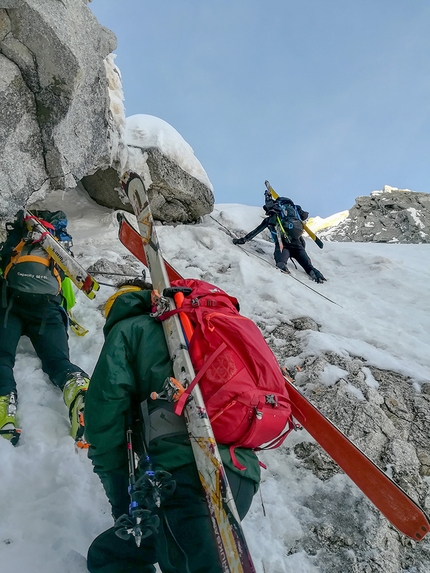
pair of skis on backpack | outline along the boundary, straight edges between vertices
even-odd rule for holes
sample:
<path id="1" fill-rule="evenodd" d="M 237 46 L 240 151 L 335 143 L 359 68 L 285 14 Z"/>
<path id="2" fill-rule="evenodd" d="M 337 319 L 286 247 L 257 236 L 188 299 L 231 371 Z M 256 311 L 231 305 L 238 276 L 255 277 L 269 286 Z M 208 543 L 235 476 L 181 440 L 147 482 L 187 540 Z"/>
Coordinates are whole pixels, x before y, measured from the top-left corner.
<path id="1" fill-rule="evenodd" d="M 60 244 L 37 217 L 26 211 L 25 221 L 32 235 L 32 239 L 34 243 L 38 243 L 51 257 L 55 262 L 71 280 L 79 290 L 80 290 L 90 299 L 95 298 L 95 294 L 99 289 L 99 285 L 95 279 L 78 263 L 71 253 Z"/>
<path id="2" fill-rule="evenodd" d="M 322 249 L 324 245 L 323 243 L 312 230 L 308 227 L 304 221 L 300 221 L 303 227 L 303 228 L 312 240 L 316 243 L 318 247 Z M 278 195 L 270 184 L 270 182 L 266 180 L 265 185 L 267 190 L 271 195 L 274 200 L 278 199 L 280 195 Z"/>
<path id="3" fill-rule="evenodd" d="M 375 464 L 328 419 L 297 390 L 287 372 L 284 372 L 285 382 L 290 396 L 294 418 L 299 422 L 361 490 L 366 496 L 393 525 L 403 534 L 416 541 L 421 541 L 430 529 L 430 523 L 424 511 L 388 476 Z M 142 263 L 148 267 L 148 263 L 141 236 L 128 221 L 123 213 L 118 213 L 119 229 L 119 238 L 122 244 Z M 183 278 L 168 262 L 164 260 L 168 277 L 171 282 Z M 140 179 L 136 174 L 129 174 L 127 184 L 135 178 Z"/>

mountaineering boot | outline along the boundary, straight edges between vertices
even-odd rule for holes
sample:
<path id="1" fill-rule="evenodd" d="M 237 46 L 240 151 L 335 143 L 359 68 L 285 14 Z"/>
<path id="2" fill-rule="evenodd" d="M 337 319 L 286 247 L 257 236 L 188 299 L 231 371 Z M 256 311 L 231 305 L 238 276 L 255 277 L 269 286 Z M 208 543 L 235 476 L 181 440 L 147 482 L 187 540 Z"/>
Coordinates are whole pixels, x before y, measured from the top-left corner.
<path id="1" fill-rule="evenodd" d="M 319 270 L 315 268 L 313 268 L 309 273 L 309 277 L 314 281 L 317 283 L 322 283 L 327 280 Z"/>
<path id="2" fill-rule="evenodd" d="M 84 411 L 85 393 L 88 387 L 90 379 L 80 372 L 73 373 L 67 381 L 63 389 L 63 398 L 66 405 L 69 409 L 69 416 L 71 424 L 71 429 L 70 434 L 75 440 L 77 446 L 81 448 L 87 448 L 88 445 L 84 437 Z"/>
<path id="3" fill-rule="evenodd" d="M 290 274 L 290 272 L 288 268 L 286 263 L 284 262 L 277 262 L 276 265 L 276 267 L 285 273 Z"/>
<path id="4" fill-rule="evenodd" d="M 16 428 L 17 422 L 16 418 L 17 402 L 17 393 L 13 391 L 7 395 L 0 396 L 0 435 L 4 438 L 8 440 L 14 445 L 16 445 L 20 436 L 21 430 Z"/>

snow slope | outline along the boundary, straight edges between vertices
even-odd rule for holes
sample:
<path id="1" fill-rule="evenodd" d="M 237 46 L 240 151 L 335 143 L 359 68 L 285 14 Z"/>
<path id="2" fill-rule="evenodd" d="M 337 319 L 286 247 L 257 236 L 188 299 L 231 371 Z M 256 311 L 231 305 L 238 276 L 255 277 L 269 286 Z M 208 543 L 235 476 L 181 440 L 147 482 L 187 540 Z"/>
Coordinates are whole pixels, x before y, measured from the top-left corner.
<path id="1" fill-rule="evenodd" d="M 240 299 L 242 312 L 270 330 L 296 317 L 309 316 L 321 325 L 321 332 L 304 331 L 305 349 L 302 356 L 286 360 L 290 367 L 304 356 L 328 350 L 359 355 L 370 365 L 394 370 L 409 376 L 416 391 L 420 391 L 422 383 L 430 380 L 430 308 L 427 295 L 430 278 L 430 249 L 425 245 L 326 243 L 322 251 L 308 238 L 307 249 L 314 263 L 329 280 L 323 286 L 310 282 L 304 272 L 291 266 L 293 278 L 271 269 L 273 245 L 260 236 L 254 244 L 259 248 L 252 255 L 232 245 L 230 235 L 216 220 L 236 234 L 247 232 L 260 222 L 264 213 L 260 208 L 220 204 L 202 223 L 188 226 L 159 226 L 158 230 L 165 257 L 186 277 L 202 278 L 218 285 Z M 19 394 L 19 412 L 23 433 L 18 448 L 0 438 L 0 571 L 18 573 L 81 573 L 86 571 L 84 555 L 96 535 L 111 525 L 110 509 L 101 486 L 85 453 L 75 451 L 61 394 L 46 378 L 27 338 L 20 341 L 15 371 Z M 269 468 L 264 474 L 261 495 L 257 495 L 244 525 L 258 573 L 311 573 L 319 571 L 312 557 L 301 551 L 291 552 L 305 534 L 312 510 L 303 503 L 307 496 L 339 492 L 339 501 L 347 512 L 363 505 L 361 494 L 342 473 L 323 483 L 300 465 L 293 455 L 286 455 L 287 449 L 304 436 L 291 436 L 279 450 L 263 454 L 262 458 Z M 44 206 L 64 210 L 69 216 L 69 229 L 74 239 L 74 253 L 83 266 L 88 267 L 101 257 L 122 265 L 128 253 L 117 239 L 117 224 L 114 212 L 97 205 L 81 192 L 51 195 Z M 103 342 L 101 305 L 114 291 L 103 285 L 95 300 L 90 301 L 78 292 L 74 315 L 90 332 L 83 338 L 70 333 L 71 358 L 91 374 Z M 112 277 L 99 277 L 108 284 Z M 316 293 L 330 298 L 335 304 Z"/>

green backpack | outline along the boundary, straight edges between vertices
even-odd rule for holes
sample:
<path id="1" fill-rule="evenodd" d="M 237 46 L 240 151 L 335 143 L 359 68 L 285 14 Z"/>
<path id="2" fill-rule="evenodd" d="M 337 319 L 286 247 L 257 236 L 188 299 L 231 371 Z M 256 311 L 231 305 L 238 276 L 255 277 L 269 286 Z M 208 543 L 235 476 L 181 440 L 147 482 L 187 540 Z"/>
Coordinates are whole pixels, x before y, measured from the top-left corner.
<path id="1" fill-rule="evenodd" d="M 2 257 L 3 278 L 8 291 L 14 297 L 38 299 L 43 298 L 49 299 L 60 294 L 62 289 L 62 280 L 64 274 L 51 257 L 37 242 L 33 242 L 25 221 L 24 211 L 20 211 L 17 215 L 15 221 L 7 224 L 8 236 L 1 253 Z M 55 238 L 68 246 L 72 245 L 72 237 L 66 232 L 67 218 L 64 212 L 36 211 L 34 213 Z"/>
<path id="2" fill-rule="evenodd" d="M 57 267 L 54 261 L 40 245 L 29 243 L 22 239 L 14 250 L 10 261 L 4 271 L 3 276 L 9 288 L 24 294 L 55 296 L 61 292 L 61 278 Z"/>

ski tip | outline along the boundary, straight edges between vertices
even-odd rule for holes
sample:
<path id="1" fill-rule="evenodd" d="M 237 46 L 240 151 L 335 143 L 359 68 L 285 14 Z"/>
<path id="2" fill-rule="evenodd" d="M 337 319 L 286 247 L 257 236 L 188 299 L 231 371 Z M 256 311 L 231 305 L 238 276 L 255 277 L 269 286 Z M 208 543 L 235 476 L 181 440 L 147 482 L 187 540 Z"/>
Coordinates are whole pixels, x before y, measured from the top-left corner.
<path id="1" fill-rule="evenodd" d="M 423 540 L 425 536 L 429 533 L 430 529 L 430 525 L 427 520 L 427 523 L 420 526 L 419 530 L 415 532 L 414 539 L 419 542 Z"/>
<path id="2" fill-rule="evenodd" d="M 127 186 L 128 184 L 133 178 L 142 179 L 140 175 L 135 172 L 131 171 L 128 171 L 124 173 L 121 179 L 121 183 L 124 189 Z"/>
<path id="3" fill-rule="evenodd" d="M 322 249 L 324 247 L 324 243 L 317 237 L 315 239 L 315 243 L 316 243 L 318 247 Z"/>
<path id="4" fill-rule="evenodd" d="M 121 180 L 121 185 L 123 189 L 126 189 L 127 186 L 129 181 L 133 174 L 132 172 L 126 172 L 122 175 Z"/>

